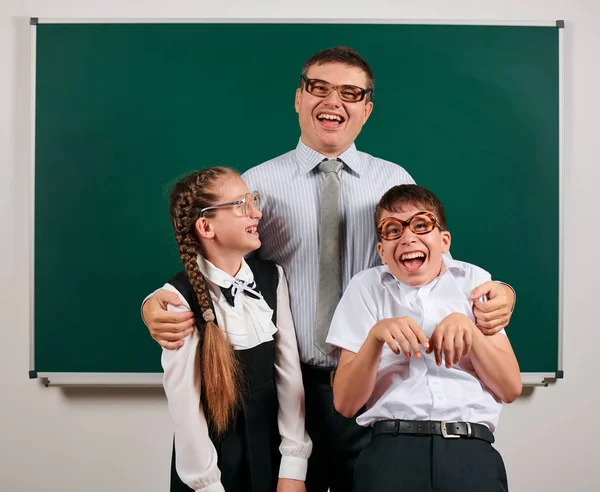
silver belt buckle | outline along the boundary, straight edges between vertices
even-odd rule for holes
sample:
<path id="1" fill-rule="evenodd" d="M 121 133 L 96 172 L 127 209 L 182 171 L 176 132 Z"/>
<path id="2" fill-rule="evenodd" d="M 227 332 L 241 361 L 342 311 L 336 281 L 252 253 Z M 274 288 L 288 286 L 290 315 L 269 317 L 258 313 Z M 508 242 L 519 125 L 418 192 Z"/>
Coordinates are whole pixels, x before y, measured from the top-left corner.
<path id="1" fill-rule="evenodd" d="M 456 424 L 459 422 L 457 421 L 441 421 L 441 430 L 442 436 L 446 439 L 456 438 L 460 438 L 460 435 L 448 434 L 447 429 L 447 424 Z M 470 435 L 470 425 L 468 425 L 469 433 Z"/>

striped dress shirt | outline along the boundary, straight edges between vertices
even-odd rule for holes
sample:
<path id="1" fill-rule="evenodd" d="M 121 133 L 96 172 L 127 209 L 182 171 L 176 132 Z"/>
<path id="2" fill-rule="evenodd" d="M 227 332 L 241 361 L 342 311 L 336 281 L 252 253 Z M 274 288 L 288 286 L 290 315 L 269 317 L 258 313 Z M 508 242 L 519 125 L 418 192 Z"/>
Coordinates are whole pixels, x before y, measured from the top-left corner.
<path id="1" fill-rule="evenodd" d="M 327 157 L 304 145 L 300 139 L 296 149 L 250 169 L 242 176 L 250 189 L 260 191 L 263 216 L 258 226 L 262 245 L 258 252 L 258 257 L 272 260 L 283 267 L 289 283 L 290 302 L 297 335 L 300 357 L 307 364 L 324 367 L 336 366 L 339 359 L 339 348 L 326 357 L 314 344 L 314 331 L 318 286 L 318 256 L 320 200 L 325 175 L 318 170 L 318 164 Z M 344 165 L 340 171 L 341 189 L 341 220 L 342 286 L 344 290 L 353 276 L 360 271 L 379 265 L 380 260 L 376 250 L 377 242 L 374 221 L 375 206 L 383 194 L 394 185 L 415 183 L 412 177 L 400 166 L 358 151 L 354 144 L 339 156 Z"/>

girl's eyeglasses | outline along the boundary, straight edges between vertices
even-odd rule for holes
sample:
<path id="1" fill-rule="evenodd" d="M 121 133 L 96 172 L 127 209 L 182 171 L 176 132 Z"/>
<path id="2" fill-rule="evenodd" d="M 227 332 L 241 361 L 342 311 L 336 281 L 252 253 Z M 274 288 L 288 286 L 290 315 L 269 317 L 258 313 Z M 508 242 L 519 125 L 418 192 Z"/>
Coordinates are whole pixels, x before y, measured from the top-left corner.
<path id="1" fill-rule="evenodd" d="M 260 196 L 257 190 L 253 192 L 245 194 L 243 199 L 237 200 L 230 202 L 202 208 L 199 214 L 199 217 L 202 217 L 204 213 L 210 210 L 228 207 L 236 206 L 240 206 L 243 215 L 249 217 L 261 210 L 260 205 Z"/>

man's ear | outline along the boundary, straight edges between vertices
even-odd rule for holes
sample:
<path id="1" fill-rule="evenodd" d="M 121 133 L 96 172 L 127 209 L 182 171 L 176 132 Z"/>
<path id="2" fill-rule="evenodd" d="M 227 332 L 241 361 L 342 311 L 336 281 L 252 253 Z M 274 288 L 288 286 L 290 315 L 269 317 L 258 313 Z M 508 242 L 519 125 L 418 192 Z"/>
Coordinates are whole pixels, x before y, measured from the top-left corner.
<path id="1" fill-rule="evenodd" d="M 300 101 L 302 94 L 302 88 L 298 88 L 296 91 L 295 100 L 295 107 L 296 113 L 299 113 Z"/>
<path id="2" fill-rule="evenodd" d="M 449 231 L 441 231 L 442 239 L 442 253 L 448 253 L 450 249 L 451 241 L 451 235 Z"/>
<path id="3" fill-rule="evenodd" d="M 364 119 L 363 123 L 364 125 L 370 116 L 373 110 L 373 103 L 372 101 L 368 101 L 370 102 L 366 103 L 364 111 Z"/>
<path id="4" fill-rule="evenodd" d="M 210 240 L 214 239 L 215 233 L 211 223 L 206 217 L 201 217 L 196 220 L 195 226 L 195 231 L 199 238 L 202 238 Z"/>
<path id="5" fill-rule="evenodd" d="M 385 255 L 382 242 L 378 240 L 377 245 L 377 251 L 380 257 L 382 264 L 387 264 L 385 259 Z"/>

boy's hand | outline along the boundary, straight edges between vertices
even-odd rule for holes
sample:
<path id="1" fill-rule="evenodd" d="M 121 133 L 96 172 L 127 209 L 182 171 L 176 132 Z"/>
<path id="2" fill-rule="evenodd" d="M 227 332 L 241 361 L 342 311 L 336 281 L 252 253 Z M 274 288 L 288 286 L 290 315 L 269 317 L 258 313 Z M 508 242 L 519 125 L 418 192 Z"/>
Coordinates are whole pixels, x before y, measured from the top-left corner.
<path id="1" fill-rule="evenodd" d="M 429 342 L 422 329 L 410 317 L 401 317 L 397 318 L 390 318 L 378 321 L 369 332 L 369 336 L 373 337 L 379 342 L 386 343 L 395 354 L 399 354 L 401 349 L 405 356 L 409 359 L 412 351 L 416 358 L 421 358 L 421 352 L 418 344 L 422 345 L 427 349 L 429 346 Z"/>
<path id="2" fill-rule="evenodd" d="M 442 366 L 442 353 L 443 351 L 445 362 L 445 366 L 449 368 L 468 355 L 472 346 L 473 336 L 473 331 L 477 329 L 471 319 L 460 313 L 452 313 L 445 318 L 437 325 L 430 338 L 430 345 L 426 353 L 434 352 L 436 363 L 438 366 Z"/>
<path id="3" fill-rule="evenodd" d="M 174 350 L 179 348 L 184 345 L 182 339 L 189 335 L 193 331 L 195 323 L 194 313 L 190 311 L 184 312 L 171 312 L 167 311 L 167 305 L 179 306 L 181 303 L 179 296 L 173 292 L 163 289 L 161 289 L 147 300 L 142 307 L 142 316 L 148 327 L 152 338 L 159 343 L 162 347 L 170 350 Z"/>
<path id="4" fill-rule="evenodd" d="M 474 289 L 471 294 L 470 299 L 474 301 L 473 306 L 473 313 L 476 319 L 476 323 L 483 334 L 488 335 L 494 335 L 509 324 L 512 309 L 514 305 L 515 295 L 512 288 L 504 284 L 492 281 L 488 281 Z M 485 295 L 488 299 L 487 303 L 477 300 Z"/>
<path id="5" fill-rule="evenodd" d="M 285 478 L 279 478 L 277 486 L 277 492 L 306 492 L 305 482 L 303 481 Z"/>

